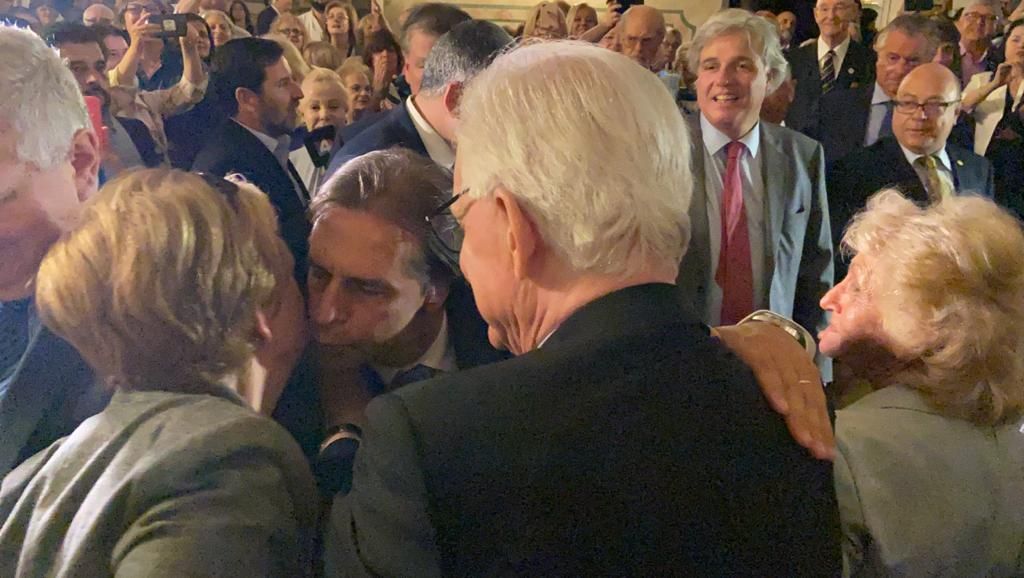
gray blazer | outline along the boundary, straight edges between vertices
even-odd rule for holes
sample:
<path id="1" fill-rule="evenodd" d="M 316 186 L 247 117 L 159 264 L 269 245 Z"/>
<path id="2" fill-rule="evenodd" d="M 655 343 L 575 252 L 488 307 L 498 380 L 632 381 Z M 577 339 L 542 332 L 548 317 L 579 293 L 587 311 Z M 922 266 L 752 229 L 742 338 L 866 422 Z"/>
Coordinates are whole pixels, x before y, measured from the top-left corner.
<path id="1" fill-rule="evenodd" d="M 827 317 L 818 305 L 820 300 L 833 284 L 833 250 L 825 182 L 825 165 L 823 149 L 818 142 L 792 130 L 761 121 L 756 130 L 760 130 L 762 170 L 765 180 L 765 212 L 767 229 L 765 278 L 762 284 L 769 292 L 766 301 L 772 311 L 791 318 L 815 334 L 828 324 Z M 677 281 L 685 302 L 701 317 L 707 309 L 709 271 L 715 270 L 711 260 L 702 134 L 697 114 L 691 124 L 691 150 L 694 184 L 690 209 L 691 231 L 690 245 L 682 261 Z"/>
<path id="2" fill-rule="evenodd" d="M 998 427 L 979 427 L 963 420 L 946 417 L 929 406 L 920 392 L 897 385 L 873 392 L 837 414 L 836 425 L 837 451 L 834 472 L 844 534 L 844 564 L 847 576 L 998 577 L 1024 575 L 1024 436 L 1021 431 L 1024 419 Z"/>
<path id="3" fill-rule="evenodd" d="M 154 392 L 117 392 L 106 409 L 84 422 L 73 433 L 22 464 L 4 479 L 0 494 L 0 575 L 6 578 L 136 576 L 158 577 L 209 576 L 302 576 L 308 571 L 316 522 L 316 490 L 303 455 L 289 434 L 275 423 L 250 411 L 229 391 L 221 396 Z"/>

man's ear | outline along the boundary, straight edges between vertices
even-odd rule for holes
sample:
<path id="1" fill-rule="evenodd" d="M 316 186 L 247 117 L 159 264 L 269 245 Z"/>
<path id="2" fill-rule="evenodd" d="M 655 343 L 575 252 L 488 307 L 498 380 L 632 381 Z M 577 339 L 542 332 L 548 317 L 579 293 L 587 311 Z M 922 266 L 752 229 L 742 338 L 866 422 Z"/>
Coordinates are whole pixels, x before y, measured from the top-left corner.
<path id="1" fill-rule="evenodd" d="M 80 201 L 85 201 L 97 190 L 98 186 L 99 171 L 102 159 L 99 137 L 90 129 L 81 129 L 73 136 L 70 154 L 71 162 L 74 172 L 74 179 L 77 195 Z"/>
<path id="2" fill-rule="evenodd" d="M 238 87 L 235 91 L 235 97 L 239 111 L 251 112 L 255 109 L 260 98 L 260 95 L 250 89 L 243 87 Z"/>
<path id="3" fill-rule="evenodd" d="M 495 189 L 494 198 L 497 208 L 504 216 L 504 221 L 508 224 L 507 237 L 507 243 L 511 258 L 515 279 L 526 279 L 541 244 L 540 235 L 534 222 L 524 210 L 516 198 L 501 186 Z"/>
<path id="4" fill-rule="evenodd" d="M 462 82 L 453 82 L 446 85 L 444 93 L 444 106 L 451 116 L 457 116 L 457 112 L 464 86 Z"/>
<path id="5" fill-rule="evenodd" d="M 270 326 L 270 321 L 268 315 L 262 308 L 256 311 L 256 322 L 254 330 L 257 343 L 265 343 L 272 339 L 273 335 Z"/>

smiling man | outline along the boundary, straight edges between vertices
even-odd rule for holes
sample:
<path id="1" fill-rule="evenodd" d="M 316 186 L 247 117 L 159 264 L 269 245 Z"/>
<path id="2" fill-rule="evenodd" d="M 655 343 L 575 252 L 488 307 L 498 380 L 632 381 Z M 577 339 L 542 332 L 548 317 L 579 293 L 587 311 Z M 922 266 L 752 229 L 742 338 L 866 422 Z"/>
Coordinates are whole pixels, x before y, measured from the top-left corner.
<path id="1" fill-rule="evenodd" d="M 833 284 L 832 249 L 824 176 L 824 156 L 820 144 L 794 131 L 758 120 L 764 96 L 782 83 L 785 64 L 774 28 L 768 21 L 741 10 L 727 10 L 714 15 L 697 31 L 689 54 L 690 66 L 697 74 L 696 88 L 700 115 L 693 132 L 694 195 L 689 214 L 693 225 L 691 243 L 680 268 L 678 280 L 684 299 L 709 325 L 733 324 L 757 309 L 768 309 L 793 319 L 805 327 L 822 329 L 827 322 L 816 304 Z"/>

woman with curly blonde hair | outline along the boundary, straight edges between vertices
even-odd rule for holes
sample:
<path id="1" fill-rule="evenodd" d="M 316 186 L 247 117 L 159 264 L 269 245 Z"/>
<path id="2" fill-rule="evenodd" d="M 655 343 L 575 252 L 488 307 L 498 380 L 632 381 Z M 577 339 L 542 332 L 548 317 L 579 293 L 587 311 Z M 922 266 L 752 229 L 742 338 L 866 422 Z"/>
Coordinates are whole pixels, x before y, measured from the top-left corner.
<path id="1" fill-rule="evenodd" d="M 854 255 L 847 277 L 824 296 L 820 305 L 831 313 L 830 325 L 820 335 L 820 352 L 840 360 L 875 390 L 837 414 L 835 480 L 844 533 L 844 557 L 849 575 L 980 576 L 1018 576 L 1024 574 L 1024 419 L 1024 233 L 1018 220 L 989 200 L 976 197 L 952 197 L 923 209 L 892 190 L 876 194 L 845 232 L 843 247 Z"/>

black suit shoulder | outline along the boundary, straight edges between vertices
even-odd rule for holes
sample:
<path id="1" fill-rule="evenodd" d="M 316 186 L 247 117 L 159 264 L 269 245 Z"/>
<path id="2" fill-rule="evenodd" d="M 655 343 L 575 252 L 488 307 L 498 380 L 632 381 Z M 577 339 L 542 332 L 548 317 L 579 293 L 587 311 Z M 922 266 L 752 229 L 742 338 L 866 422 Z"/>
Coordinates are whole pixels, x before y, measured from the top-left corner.
<path id="1" fill-rule="evenodd" d="M 268 6 L 267 8 L 260 12 L 257 18 L 257 23 L 256 34 L 261 36 L 268 33 L 274 21 L 278 15 L 277 11 L 273 8 Z"/>
<path id="2" fill-rule="evenodd" d="M 420 155 L 428 156 L 427 150 L 405 106 L 413 106 L 410 102 L 392 110 L 375 122 L 363 130 L 350 141 L 346 142 L 333 156 L 327 172 L 331 174 L 349 160 L 370 152 L 396 147 L 407 148 Z"/>
<path id="3" fill-rule="evenodd" d="M 477 575 L 514 571 L 534 575 L 698 575 L 713 567 L 723 575 L 834 575 L 839 569 L 839 540 L 830 464 L 815 461 L 793 442 L 782 419 L 767 406 L 749 370 L 695 323 L 682 320 L 640 333 L 601 335 L 571 343 L 550 345 L 517 358 L 410 386 L 397 392 L 423 454 L 422 466 L 444 572 Z"/>

